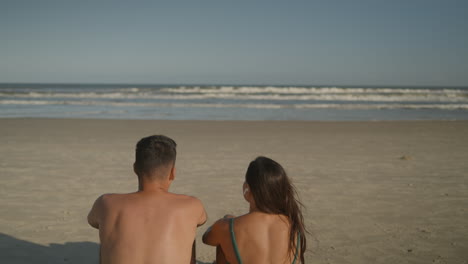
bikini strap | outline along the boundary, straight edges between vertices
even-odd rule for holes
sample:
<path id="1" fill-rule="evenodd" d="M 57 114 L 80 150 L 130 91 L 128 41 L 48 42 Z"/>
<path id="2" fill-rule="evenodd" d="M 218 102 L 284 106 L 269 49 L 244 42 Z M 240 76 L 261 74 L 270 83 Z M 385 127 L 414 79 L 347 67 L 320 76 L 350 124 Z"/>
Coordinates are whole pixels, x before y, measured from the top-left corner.
<path id="1" fill-rule="evenodd" d="M 236 240 L 234 230 L 234 218 L 230 218 L 229 221 L 229 225 L 231 237 L 231 240 L 233 247 L 238 263 L 238 264 L 242 264 L 242 260 L 239 252 Z"/>
<path id="2" fill-rule="evenodd" d="M 298 232 L 297 238 L 297 242 L 295 256 L 293 261 L 292 264 L 295 264 L 298 254 L 299 250 L 300 242 L 300 233 Z"/>

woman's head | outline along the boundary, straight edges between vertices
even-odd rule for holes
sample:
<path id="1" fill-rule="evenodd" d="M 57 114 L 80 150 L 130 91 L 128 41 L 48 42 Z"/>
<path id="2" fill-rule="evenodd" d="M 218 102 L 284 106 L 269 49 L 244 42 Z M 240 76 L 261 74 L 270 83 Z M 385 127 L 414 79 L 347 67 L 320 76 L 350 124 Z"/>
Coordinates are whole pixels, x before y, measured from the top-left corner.
<path id="1" fill-rule="evenodd" d="M 265 213 L 286 215 L 289 218 L 291 226 L 289 244 L 289 253 L 295 252 L 297 235 L 301 234 L 300 251 L 298 257 L 304 264 L 304 254 L 306 247 L 305 229 L 303 216 L 301 210 L 302 205 L 297 199 L 297 194 L 295 188 L 291 183 L 283 167 L 275 161 L 269 158 L 260 156 L 250 163 L 246 173 L 246 177 L 244 187 L 244 197 L 250 202 L 255 202 L 255 205 L 258 210 Z"/>
<path id="2" fill-rule="evenodd" d="M 254 200 L 257 208 L 262 212 L 287 215 L 288 201 L 292 194 L 292 186 L 287 176 L 285 171 L 281 165 L 273 160 L 266 157 L 258 157 L 250 163 L 246 173 L 246 179 L 247 186 L 244 186 L 244 190 L 248 189 Z"/>

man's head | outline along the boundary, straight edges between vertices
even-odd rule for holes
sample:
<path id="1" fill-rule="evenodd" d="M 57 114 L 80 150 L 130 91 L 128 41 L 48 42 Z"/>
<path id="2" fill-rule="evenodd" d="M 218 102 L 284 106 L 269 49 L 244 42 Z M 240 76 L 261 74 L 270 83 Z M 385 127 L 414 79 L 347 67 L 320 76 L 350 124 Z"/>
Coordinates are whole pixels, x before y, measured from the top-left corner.
<path id="1" fill-rule="evenodd" d="M 155 135 L 143 138 L 137 143 L 136 147 L 134 169 L 139 178 L 144 177 L 153 180 L 164 180 L 171 172 L 174 166 L 176 159 L 176 145 L 175 141 L 168 137 L 161 135 Z"/>

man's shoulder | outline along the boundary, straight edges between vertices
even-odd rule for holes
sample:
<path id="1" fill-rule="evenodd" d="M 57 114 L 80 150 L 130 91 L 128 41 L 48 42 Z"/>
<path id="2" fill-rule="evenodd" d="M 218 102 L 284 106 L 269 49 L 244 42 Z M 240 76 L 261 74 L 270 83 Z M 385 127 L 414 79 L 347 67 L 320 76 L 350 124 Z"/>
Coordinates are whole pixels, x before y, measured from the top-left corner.
<path id="1" fill-rule="evenodd" d="M 115 203 L 119 200 L 125 199 L 128 195 L 129 194 L 106 193 L 108 194 L 103 194 L 95 201 L 105 206 L 106 205 L 110 205 Z"/>
<path id="2" fill-rule="evenodd" d="M 107 201 L 105 202 L 110 201 L 111 201 L 121 196 L 122 196 L 122 194 L 112 193 L 105 193 L 107 194 L 103 194 L 97 199 L 104 201 L 102 202 Z"/>
<path id="3" fill-rule="evenodd" d="M 193 213 L 200 211 L 204 211 L 205 210 L 201 200 L 193 196 L 181 194 L 175 194 L 171 193 L 171 199 L 178 208 L 191 211 Z"/>
<path id="4" fill-rule="evenodd" d="M 196 197 L 187 195 L 179 194 L 173 194 L 176 199 L 178 200 L 177 205 L 179 212 L 180 210 L 184 211 L 184 215 L 191 215 L 196 220 L 197 226 L 203 225 L 206 221 L 207 218 L 205 209 L 201 201 L 201 200 Z"/>
<path id="5" fill-rule="evenodd" d="M 186 203 L 190 205 L 202 205 L 201 200 L 196 197 L 188 195 L 183 194 L 179 194 L 171 193 L 172 198 L 182 203 Z"/>

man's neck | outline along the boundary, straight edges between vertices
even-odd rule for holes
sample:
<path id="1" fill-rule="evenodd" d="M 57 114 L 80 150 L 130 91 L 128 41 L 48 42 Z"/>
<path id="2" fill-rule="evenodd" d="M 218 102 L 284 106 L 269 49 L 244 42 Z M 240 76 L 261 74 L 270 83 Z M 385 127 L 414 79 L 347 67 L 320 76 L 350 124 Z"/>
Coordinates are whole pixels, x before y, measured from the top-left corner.
<path id="1" fill-rule="evenodd" d="M 156 181 L 146 182 L 148 181 L 139 181 L 138 190 L 140 192 L 168 192 L 170 183 L 168 183 Z"/>

